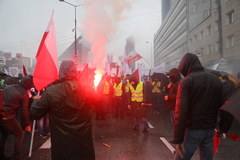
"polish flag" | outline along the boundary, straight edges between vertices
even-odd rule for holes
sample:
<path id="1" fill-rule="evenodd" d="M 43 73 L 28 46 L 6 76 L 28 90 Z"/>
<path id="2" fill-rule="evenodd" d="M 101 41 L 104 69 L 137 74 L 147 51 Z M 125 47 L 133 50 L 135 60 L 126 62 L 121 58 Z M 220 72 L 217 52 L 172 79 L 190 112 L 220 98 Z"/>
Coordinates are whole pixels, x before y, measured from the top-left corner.
<path id="1" fill-rule="evenodd" d="M 37 90 L 39 91 L 41 90 L 48 85 L 58 79 L 58 64 L 57 57 L 56 38 L 54 25 L 53 16 L 53 12 L 48 26 L 43 36 L 40 44 L 38 50 L 36 57 L 37 61 L 34 71 L 33 78 L 33 82 Z"/>
<path id="2" fill-rule="evenodd" d="M 28 75 L 26 70 L 25 65 L 21 66 L 23 67 L 23 75 L 26 76 Z"/>
<path id="3" fill-rule="evenodd" d="M 126 57 L 125 62 L 129 64 L 130 64 L 142 58 L 142 56 L 136 52 L 135 51 L 131 51 L 133 52 L 129 52 L 131 53 Z"/>

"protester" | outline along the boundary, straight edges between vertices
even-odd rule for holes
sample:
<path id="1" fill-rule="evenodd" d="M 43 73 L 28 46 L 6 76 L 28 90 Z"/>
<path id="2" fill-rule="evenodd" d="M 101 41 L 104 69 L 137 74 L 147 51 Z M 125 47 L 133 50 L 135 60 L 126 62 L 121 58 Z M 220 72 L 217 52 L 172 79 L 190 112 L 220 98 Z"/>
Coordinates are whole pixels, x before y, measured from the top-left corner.
<path id="1" fill-rule="evenodd" d="M 233 116 L 229 113 L 223 110 L 220 110 L 219 112 L 219 116 L 220 118 L 218 124 L 218 134 L 222 136 L 230 130 L 233 120 Z M 229 78 L 227 75 L 223 75 L 220 77 L 223 85 L 223 94 L 222 92 L 223 98 L 224 103 L 236 89 L 235 90 L 234 84 Z"/>
<path id="2" fill-rule="evenodd" d="M 23 144 L 24 132 L 22 128 L 20 123 L 17 121 L 17 117 L 21 115 L 17 115 L 19 110 L 21 110 L 23 114 L 25 125 L 25 130 L 29 132 L 31 131 L 30 121 L 28 109 L 29 96 L 27 92 L 27 90 L 31 88 L 33 86 L 32 79 L 29 77 L 24 77 L 19 84 L 14 84 L 7 86 L 4 88 L 3 93 L 3 112 L 2 119 L 0 119 L 0 128 L 4 128 L 2 129 L 1 156 L 2 157 L 4 157 L 3 152 L 4 154 L 4 145 L 6 141 L 7 137 L 7 133 L 9 132 L 15 135 L 16 137 L 14 156 L 14 160 L 22 160 L 23 158 Z"/>
<path id="3" fill-rule="evenodd" d="M 88 96 L 95 96 L 90 91 L 91 88 L 85 88 L 81 86 L 80 81 L 77 77 L 77 70 L 75 65 L 73 61 L 66 60 L 62 62 L 60 66 L 59 75 L 59 80 L 55 82 L 46 89 L 42 96 L 36 96 L 34 101 L 31 107 L 31 117 L 36 120 L 44 116 L 48 113 L 50 121 L 51 141 L 51 154 L 53 160 L 94 160 L 95 158 L 94 148 L 92 135 L 91 112 L 91 103 Z"/>
<path id="4" fill-rule="evenodd" d="M 123 102 L 124 110 L 126 114 L 129 114 L 129 112 L 128 108 L 127 108 L 130 101 L 130 97 L 129 86 L 129 80 L 130 76 L 128 73 L 125 77 L 124 75 L 122 82 L 124 90 L 122 98 L 123 98 Z"/>
<path id="5" fill-rule="evenodd" d="M 240 70 L 237 74 L 237 77 L 240 82 Z"/>
<path id="6" fill-rule="evenodd" d="M 222 85 L 220 80 L 214 75 L 204 70 L 197 56 L 190 53 L 186 53 L 180 62 L 178 69 L 184 77 L 179 84 L 177 95 L 174 124 L 174 138 L 173 143 L 177 144 L 176 145 L 176 153 L 174 159 L 177 160 L 190 160 L 198 146 L 200 149 L 200 160 L 213 160 L 213 143 L 214 129 L 217 124 L 217 116 L 218 110 L 222 103 Z"/>
<path id="7" fill-rule="evenodd" d="M 150 92 L 152 99 L 151 97 L 152 105 L 152 112 L 158 114 L 160 113 L 160 108 L 163 108 L 165 105 L 164 96 L 165 92 L 165 88 L 163 84 L 160 80 L 155 77 L 156 78 L 152 78 L 151 92 Z"/>
<path id="8" fill-rule="evenodd" d="M 140 128 L 140 122 L 141 120 L 144 124 L 144 128 L 143 132 L 148 132 L 149 130 L 149 125 L 148 121 L 146 117 L 146 108 L 143 104 L 144 101 L 145 103 L 146 95 L 144 95 L 144 86 L 143 82 L 139 82 L 134 76 L 129 79 L 130 84 L 129 85 L 131 97 L 131 99 L 130 103 L 128 107 L 133 110 L 134 125 L 133 130 L 139 130 Z"/>
<path id="9" fill-rule="evenodd" d="M 113 88 L 114 92 L 113 97 L 113 103 L 115 108 L 114 117 L 116 118 L 121 117 L 119 118 L 123 119 L 124 107 L 124 103 L 123 94 L 124 96 L 123 92 L 125 92 L 123 83 L 121 82 L 121 78 L 119 77 L 115 77 L 114 80 L 114 84 Z"/>
<path id="10" fill-rule="evenodd" d="M 166 92 L 167 94 L 164 98 L 166 102 L 167 109 L 169 110 L 171 114 L 171 118 L 173 119 L 175 111 L 176 97 L 178 89 L 178 85 L 181 79 L 181 75 L 179 71 L 178 72 L 177 68 L 173 68 L 168 72 L 167 76 L 168 76 L 171 83 L 168 84 L 166 88 Z"/>

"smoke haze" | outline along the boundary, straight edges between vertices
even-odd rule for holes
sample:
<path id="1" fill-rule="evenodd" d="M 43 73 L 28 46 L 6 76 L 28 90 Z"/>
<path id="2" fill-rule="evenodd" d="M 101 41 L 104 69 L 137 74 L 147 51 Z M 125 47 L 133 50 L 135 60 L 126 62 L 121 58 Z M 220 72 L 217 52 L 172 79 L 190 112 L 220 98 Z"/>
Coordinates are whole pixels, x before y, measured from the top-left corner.
<path id="1" fill-rule="evenodd" d="M 84 2 L 84 6 L 86 10 L 86 12 L 83 23 L 83 33 L 84 37 L 88 42 L 92 44 L 92 46 L 91 50 L 93 54 L 93 58 L 92 63 L 93 66 L 99 69 L 104 69 L 105 64 L 106 50 L 106 46 L 116 31 L 116 23 L 123 19 L 123 15 L 124 11 L 131 8 L 131 4 L 128 1 L 124 0 L 85 0 Z"/>

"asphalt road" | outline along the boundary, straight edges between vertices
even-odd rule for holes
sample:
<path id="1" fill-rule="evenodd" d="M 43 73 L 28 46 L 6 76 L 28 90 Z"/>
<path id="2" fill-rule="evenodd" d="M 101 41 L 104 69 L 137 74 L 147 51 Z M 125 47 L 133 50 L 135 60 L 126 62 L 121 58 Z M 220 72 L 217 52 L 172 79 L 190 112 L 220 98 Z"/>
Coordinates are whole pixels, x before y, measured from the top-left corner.
<path id="1" fill-rule="evenodd" d="M 152 114 L 149 108 L 148 119 L 151 127 L 149 133 L 142 133 L 143 125 L 141 126 L 139 131 L 132 131 L 133 124 L 133 120 L 130 113 L 125 115 L 124 119 L 114 118 L 110 113 L 105 120 L 93 120 L 93 134 L 95 149 L 96 156 L 96 160 L 170 160 L 174 158 L 173 152 L 174 146 L 169 142 L 172 138 L 173 129 L 168 110 L 162 108 L 160 114 Z M 28 154 L 31 134 L 26 134 L 24 142 L 24 149 L 25 159 L 38 160 L 51 160 L 50 143 L 50 137 L 43 139 L 36 133 L 33 146 L 33 150 L 31 158 L 28 157 Z M 240 142 L 234 142 L 228 138 L 222 141 L 221 139 L 221 144 L 217 154 L 214 158 L 214 160 L 240 160 Z M 231 130 L 230 133 L 240 133 L 240 124 L 236 121 L 235 121 Z M 198 151 L 197 151 L 192 160 L 199 160 Z"/>

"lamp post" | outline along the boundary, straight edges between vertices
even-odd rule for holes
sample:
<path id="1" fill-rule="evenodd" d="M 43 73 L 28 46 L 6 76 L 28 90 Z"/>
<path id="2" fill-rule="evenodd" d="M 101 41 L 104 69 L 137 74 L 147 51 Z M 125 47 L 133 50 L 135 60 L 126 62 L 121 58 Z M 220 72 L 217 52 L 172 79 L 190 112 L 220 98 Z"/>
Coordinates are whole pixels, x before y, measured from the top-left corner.
<path id="1" fill-rule="evenodd" d="M 75 9 L 75 34 L 74 38 L 75 42 L 74 40 L 74 47 L 75 45 L 74 50 L 74 59 L 76 65 L 77 63 L 78 58 L 77 53 L 77 40 L 76 42 L 77 36 L 77 29 L 76 31 L 77 26 L 76 13 L 76 8 L 80 6 L 83 6 L 81 5 L 75 5 L 64 0 L 58 0 L 61 2 L 65 2 L 65 3 L 70 5 L 74 7 Z"/>
<path id="2" fill-rule="evenodd" d="M 151 59 L 150 64 L 151 62 L 151 69 L 153 67 L 152 64 L 152 43 L 148 41 L 145 42 L 148 43 L 151 45 Z"/>

